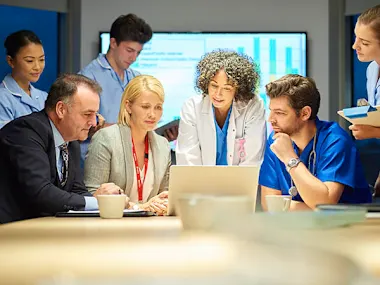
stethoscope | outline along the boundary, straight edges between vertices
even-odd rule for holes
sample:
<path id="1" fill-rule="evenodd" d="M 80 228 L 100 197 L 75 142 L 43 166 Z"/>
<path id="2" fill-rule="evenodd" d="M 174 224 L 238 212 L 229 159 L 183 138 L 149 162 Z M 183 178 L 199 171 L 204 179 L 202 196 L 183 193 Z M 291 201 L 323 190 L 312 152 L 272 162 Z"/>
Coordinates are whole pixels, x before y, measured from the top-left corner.
<path id="1" fill-rule="evenodd" d="M 316 152 L 315 150 L 316 146 L 316 142 L 317 132 L 314 136 L 313 141 L 313 148 L 309 155 L 308 160 L 308 170 L 313 174 L 311 175 L 315 176 L 316 160 Z M 291 180 L 291 186 L 288 191 L 289 195 L 290 195 L 293 197 L 295 197 L 298 193 L 298 191 L 292 179 Z M 313 160 L 312 169 L 310 169 L 311 167 L 311 160 Z"/>

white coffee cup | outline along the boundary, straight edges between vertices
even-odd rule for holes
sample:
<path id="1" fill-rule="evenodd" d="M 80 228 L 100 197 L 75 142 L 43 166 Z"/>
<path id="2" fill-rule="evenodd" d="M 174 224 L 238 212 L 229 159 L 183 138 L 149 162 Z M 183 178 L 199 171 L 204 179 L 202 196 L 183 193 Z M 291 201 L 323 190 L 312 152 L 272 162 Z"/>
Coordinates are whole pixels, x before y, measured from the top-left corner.
<path id="1" fill-rule="evenodd" d="M 272 212 L 283 212 L 288 211 L 292 200 L 292 196 L 290 195 L 267 195 L 265 196 L 268 212 L 274 213 Z"/>
<path id="2" fill-rule="evenodd" d="M 125 207 L 126 199 L 126 195 L 122 194 L 120 195 L 97 195 L 98 204 L 99 208 L 100 216 L 102 218 L 109 219 L 122 218 L 123 216 L 123 212 Z"/>
<path id="3" fill-rule="evenodd" d="M 213 195 L 191 194 L 182 194 L 178 199 L 177 210 L 182 222 L 183 228 L 186 230 L 213 230 L 219 222 L 222 222 L 226 219 L 238 219 L 243 216 L 253 213 L 253 201 L 252 197 L 246 196 L 221 196 Z"/>

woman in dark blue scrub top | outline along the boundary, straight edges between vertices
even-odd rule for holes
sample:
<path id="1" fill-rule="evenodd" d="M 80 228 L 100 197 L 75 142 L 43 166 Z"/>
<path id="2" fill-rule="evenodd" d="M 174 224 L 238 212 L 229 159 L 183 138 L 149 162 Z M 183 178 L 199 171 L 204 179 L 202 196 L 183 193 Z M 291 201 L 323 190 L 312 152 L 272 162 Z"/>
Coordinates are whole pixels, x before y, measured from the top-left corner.
<path id="1" fill-rule="evenodd" d="M 47 93 L 35 88 L 30 84 L 38 81 L 45 67 L 45 56 L 43 47 L 39 38 L 32 31 L 22 30 L 11 34 L 5 39 L 4 46 L 7 54 L 6 58 L 7 62 L 12 69 L 11 73 L 6 75 L 0 85 L 0 129 L 10 121 L 14 119 L 43 109 Z"/>

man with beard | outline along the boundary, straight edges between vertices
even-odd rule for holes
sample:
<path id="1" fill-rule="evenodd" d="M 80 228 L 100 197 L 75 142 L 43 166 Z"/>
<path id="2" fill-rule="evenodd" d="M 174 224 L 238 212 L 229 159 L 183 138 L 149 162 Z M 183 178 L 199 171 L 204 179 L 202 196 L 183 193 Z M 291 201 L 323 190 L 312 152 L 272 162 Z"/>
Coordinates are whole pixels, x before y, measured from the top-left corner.
<path id="1" fill-rule="evenodd" d="M 356 148 L 351 138 L 337 123 L 318 120 L 317 114 L 320 104 L 320 94 L 313 79 L 297 75 L 287 75 L 266 85 L 266 92 L 270 100 L 270 112 L 269 121 L 274 129 L 268 139 L 263 163 L 261 167 L 259 181 L 261 188 L 261 202 L 264 210 L 267 210 L 265 195 L 292 195 L 290 210 L 312 210 L 319 204 L 356 203 L 366 203 L 371 202 L 371 195 Z"/>

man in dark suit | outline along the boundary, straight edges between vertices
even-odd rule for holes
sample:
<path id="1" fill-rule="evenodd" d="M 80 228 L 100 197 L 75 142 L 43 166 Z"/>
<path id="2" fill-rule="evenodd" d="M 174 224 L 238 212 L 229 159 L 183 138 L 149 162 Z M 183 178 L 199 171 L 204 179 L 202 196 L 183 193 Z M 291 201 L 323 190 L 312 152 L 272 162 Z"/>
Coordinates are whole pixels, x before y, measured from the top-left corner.
<path id="1" fill-rule="evenodd" d="M 99 95 L 101 88 L 96 82 L 81 75 L 73 74 L 67 74 L 58 78 L 52 85 L 43 110 L 17 119 L 9 123 L 0 130 L 0 223 L 4 223 L 48 215 L 53 215 L 58 212 L 70 210 L 97 209 L 97 200 L 85 189 L 80 168 L 80 150 L 78 140 L 85 140 L 91 127 L 96 125 L 96 114 L 99 108 Z M 101 185 L 94 195 L 120 193 L 120 188 L 112 183 Z"/>

